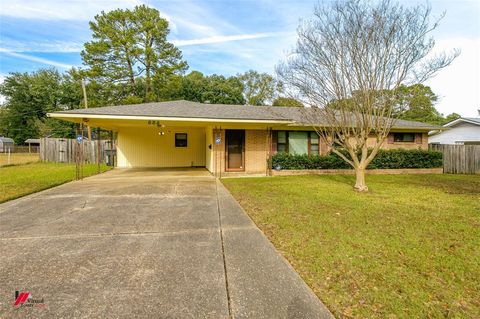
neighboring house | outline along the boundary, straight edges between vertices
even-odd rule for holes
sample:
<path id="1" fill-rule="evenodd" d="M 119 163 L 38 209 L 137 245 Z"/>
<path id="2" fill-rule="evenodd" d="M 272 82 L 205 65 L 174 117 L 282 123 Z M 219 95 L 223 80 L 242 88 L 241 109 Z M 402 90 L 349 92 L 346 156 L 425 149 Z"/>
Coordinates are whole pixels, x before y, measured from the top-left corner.
<path id="1" fill-rule="evenodd" d="M 4 152 L 13 151 L 14 145 L 14 140 L 10 138 L 6 137 L 0 136 L 0 152 Z"/>
<path id="2" fill-rule="evenodd" d="M 430 144 L 449 144 L 472 145 L 480 145 L 480 118 L 460 118 L 446 124 L 443 126 L 447 130 L 439 131 L 435 131 L 430 134 L 429 141 Z"/>
<path id="3" fill-rule="evenodd" d="M 29 151 L 29 153 L 31 153 L 33 149 L 34 152 L 38 152 L 40 147 L 40 139 L 37 139 L 31 138 L 26 140 L 25 141 L 24 143 L 28 145 Z"/>
<path id="4" fill-rule="evenodd" d="M 269 170 L 268 163 L 271 155 L 277 152 L 285 152 L 301 154 L 324 154 L 328 152 L 328 146 L 305 121 L 301 108 L 290 107 L 254 106 L 207 104 L 185 101 L 165 102 L 71 110 L 52 113 L 48 116 L 78 123 L 87 123 L 92 127 L 98 127 L 117 132 L 117 166 L 125 168 L 138 167 L 205 167 L 211 172 L 234 174 L 239 173 L 267 174 Z M 428 149 L 428 132 L 442 127 L 417 122 L 398 120 L 384 144 L 384 148 Z"/>

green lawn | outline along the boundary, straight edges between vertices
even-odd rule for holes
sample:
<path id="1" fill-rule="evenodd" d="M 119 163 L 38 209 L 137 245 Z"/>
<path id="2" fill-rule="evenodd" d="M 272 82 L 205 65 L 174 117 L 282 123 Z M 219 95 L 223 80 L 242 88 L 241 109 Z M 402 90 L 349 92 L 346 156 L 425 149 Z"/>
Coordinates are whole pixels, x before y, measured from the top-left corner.
<path id="1" fill-rule="evenodd" d="M 51 163 L 33 163 L 24 165 L 0 167 L 0 203 L 32 193 L 71 181 L 75 179 L 75 164 Z M 86 177 L 97 173 L 97 164 L 88 164 L 84 166 L 84 176 Z M 110 168 L 102 164 L 101 170 L 105 171 Z"/>
<path id="2" fill-rule="evenodd" d="M 299 176 L 264 178 L 223 179 L 222 181 L 258 225 L 336 317 L 375 318 L 480 318 L 480 176 L 466 175 L 385 175 L 367 176 L 367 183 L 372 192 L 364 194 L 352 191 L 353 176 Z"/>

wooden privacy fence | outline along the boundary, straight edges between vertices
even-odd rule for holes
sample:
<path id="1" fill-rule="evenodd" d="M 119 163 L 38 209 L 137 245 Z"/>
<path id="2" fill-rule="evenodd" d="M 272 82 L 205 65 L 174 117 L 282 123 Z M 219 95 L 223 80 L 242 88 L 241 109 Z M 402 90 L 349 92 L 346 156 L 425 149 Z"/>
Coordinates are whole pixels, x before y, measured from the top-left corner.
<path id="1" fill-rule="evenodd" d="M 443 169 L 444 173 L 463 174 L 480 174 L 480 145 L 451 145 L 431 144 L 430 147 L 431 150 L 441 151 L 443 154 Z"/>
<path id="2" fill-rule="evenodd" d="M 83 140 L 80 144 L 74 139 L 52 138 L 40 138 L 40 160 L 52 162 L 75 163 L 76 157 L 77 147 L 80 147 L 83 152 L 83 161 L 86 163 L 97 163 L 97 156 L 100 156 L 100 163 L 106 163 L 106 151 L 111 150 L 111 140 L 100 140 L 100 153 L 98 150 L 98 145 L 96 140 L 91 141 Z"/>

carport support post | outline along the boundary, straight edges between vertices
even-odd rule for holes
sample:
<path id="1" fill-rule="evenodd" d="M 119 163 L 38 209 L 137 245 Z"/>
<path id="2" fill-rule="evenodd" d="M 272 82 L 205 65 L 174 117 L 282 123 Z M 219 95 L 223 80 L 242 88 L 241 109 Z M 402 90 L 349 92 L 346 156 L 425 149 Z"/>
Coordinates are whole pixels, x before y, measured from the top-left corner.
<path id="1" fill-rule="evenodd" d="M 78 180 L 79 180 L 79 145 L 78 141 L 75 141 L 75 162 L 76 168 L 75 173 L 76 171 L 76 175 L 75 179 Z M 75 131 L 76 135 L 75 138 L 77 138 L 79 133 L 79 124 L 77 124 L 76 127 Z"/>
<path id="2" fill-rule="evenodd" d="M 214 169 L 215 177 L 217 178 L 221 178 L 222 168 L 222 155 L 221 151 L 219 154 L 219 148 L 222 142 L 224 142 L 225 141 L 221 141 L 221 143 L 217 145 L 216 141 L 217 137 L 218 137 L 222 138 L 222 130 L 221 126 L 220 128 L 215 127 L 213 131 L 213 135 L 214 145 L 213 147 L 214 151 Z"/>
<path id="3" fill-rule="evenodd" d="M 220 151 L 219 166 L 219 178 L 222 178 L 222 154 Z M 220 125 L 219 131 L 218 135 L 219 133 L 220 138 L 222 138 L 222 129 Z M 220 147 L 221 144 L 217 145 Z"/>
<path id="4" fill-rule="evenodd" d="M 114 154 L 113 151 L 113 135 L 114 137 L 113 131 L 110 131 L 110 147 L 111 151 L 110 149 L 111 163 L 112 167 L 115 167 L 115 159 L 116 155 L 112 155 Z"/>
<path id="5" fill-rule="evenodd" d="M 97 139 L 97 170 L 97 174 L 99 174 L 101 170 L 100 168 L 100 164 L 101 160 L 100 161 L 101 152 L 100 147 L 101 145 L 100 140 L 100 136 L 101 130 L 98 126 L 96 131 Z"/>
<path id="6" fill-rule="evenodd" d="M 83 174 L 84 156 L 84 143 L 83 139 L 84 135 L 84 127 L 83 122 L 82 120 L 81 127 L 81 134 L 82 138 L 79 147 L 80 145 L 80 180 L 83 180 Z"/>
<path id="7" fill-rule="evenodd" d="M 217 176 L 217 149 L 216 138 L 217 130 L 216 126 L 215 126 L 212 133 L 213 135 L 213 157 L 214 161 L 213 162 L 213 167 L 215 179 Z"/>

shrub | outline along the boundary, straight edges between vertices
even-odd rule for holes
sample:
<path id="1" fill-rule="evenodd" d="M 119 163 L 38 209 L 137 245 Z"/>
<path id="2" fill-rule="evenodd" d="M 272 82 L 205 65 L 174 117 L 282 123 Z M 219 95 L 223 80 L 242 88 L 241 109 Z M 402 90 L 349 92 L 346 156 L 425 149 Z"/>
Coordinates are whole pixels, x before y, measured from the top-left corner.
<path id="1" fill-rule="evenodd" d="M 394 150 L 381 150 L 377 156 L 372 161 L 368 167 L 369 169 L 402 168 L 435 168 L 442 167 L 443 163 L 443 153 L 438 151 L 414 150 L 392 149 Z"/>
<path id="2" fill-rule="evenodd" d="M 437 151 L 415 150 L 393 149 L 395 150 L 380 150 L 377 155 L 368 166 L 368 169 L 390 169 L 413 168 L 436 168 L 442 166 L 442 153 Z M 272 164 L 274 169 L 278 166 L 282 169 L 294 169 L 298 170 L 303 169 L 346 169 L 353 168 L 337 155 L 333 153 L 321 156 L 317 155 L 303 155 L 278 153 L 272 156 Z"/>

